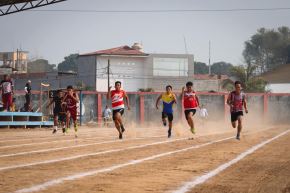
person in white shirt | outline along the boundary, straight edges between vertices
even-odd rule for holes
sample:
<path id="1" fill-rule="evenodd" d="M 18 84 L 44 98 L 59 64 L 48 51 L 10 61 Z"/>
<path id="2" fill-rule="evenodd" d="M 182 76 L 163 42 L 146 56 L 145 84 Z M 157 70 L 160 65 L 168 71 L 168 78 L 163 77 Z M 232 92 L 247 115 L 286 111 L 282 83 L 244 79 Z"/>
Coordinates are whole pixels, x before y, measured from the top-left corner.
<path id="1" fill-rule="evenodd" d="M 107 126 L 108 128 L 108 122 L 109 122 L 111 118 L 112 112 L 110 108 L 109 109 L 107 104 L 106 107 L 103 112 L 103 116 L 104 126 Z"/>
<path id="2" fill-rule="evenodd" d="M 202 127 L 204 127 L 205 123 L 206 118 L 207 120 L 208 114 L 207 109 L 205 108 L 203 104 L 201 106 L 200 104 L 199 117 L 200 115 Z"/>

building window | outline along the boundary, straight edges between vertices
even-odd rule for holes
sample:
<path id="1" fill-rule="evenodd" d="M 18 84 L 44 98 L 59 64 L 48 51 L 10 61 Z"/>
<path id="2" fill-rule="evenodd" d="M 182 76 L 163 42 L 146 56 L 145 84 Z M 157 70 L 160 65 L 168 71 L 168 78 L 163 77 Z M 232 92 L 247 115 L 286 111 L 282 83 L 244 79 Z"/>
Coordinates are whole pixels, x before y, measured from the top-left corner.
<path id="1" fill-rule="evenodd" d="M 188 59 L 186 58 L 153 58 L 153 75 L 156 76 L 188 76 Z"/>

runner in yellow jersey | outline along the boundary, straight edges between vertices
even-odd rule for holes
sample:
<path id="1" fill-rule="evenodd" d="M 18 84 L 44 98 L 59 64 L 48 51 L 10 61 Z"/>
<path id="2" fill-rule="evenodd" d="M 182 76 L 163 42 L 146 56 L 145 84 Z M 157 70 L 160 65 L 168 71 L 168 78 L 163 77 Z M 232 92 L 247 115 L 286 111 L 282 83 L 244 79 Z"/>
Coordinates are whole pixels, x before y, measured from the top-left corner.
<path id="1" fill-rule="evenodd" d="M 173 115 L 173 104 L 177 102 L 175 94 L 172 91 L 172 87 L 173 86 L 170 85 L 166 86 L 166 92 L 161 94 L 157 99 L 156 103 L 156 107 L 158 110 L 158 104 L 160 100 L 160 98 L 163 102 L 162 120 L 164 126 L 166 126 L 166 118 L 168 118 L 169 125 L 168 134 L 168 138 L 172 137 L 171 136 L 172 127 Z"/>

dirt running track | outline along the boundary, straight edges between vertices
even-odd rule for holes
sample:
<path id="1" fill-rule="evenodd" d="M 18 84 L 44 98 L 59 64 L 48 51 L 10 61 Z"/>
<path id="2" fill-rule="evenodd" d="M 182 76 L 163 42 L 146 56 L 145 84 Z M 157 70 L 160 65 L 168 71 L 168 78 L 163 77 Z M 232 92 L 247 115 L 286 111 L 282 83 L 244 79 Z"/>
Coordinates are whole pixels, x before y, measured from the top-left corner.
<path id="1" fill-rule="evenodd" d="M 81 128 L 79 138 L 74 140 L 72 132 L 69 136 L 64 136 L 60 133 L 54 136 L 47 130 L 12 130 L 5 129 L 0 131 L 0 192 L 49 192 L 53 193 L 60 192 L 67 193 L 112 192 L 121 193 L 134 192 L 138 193 L 147 192 L 177 192 L 212 193 L 216 192 L 223 193 L 279 193 L 290 193 L 290 134 L 288 125 L 260 130 L 251 129 L 243 132 L 241 141 L 234 139 L 234 131 L 212 134 L 204 134 L 196 136 L 194 140 L 188 140 L 189 134 L 169 139 L 166 138 L 164 128 L 151 128 L 133 133 L 128 130 L 124 140 L 120 141 L 115 136 L 115 129 L 103 129 Z M 204 181 L 195 186 L 191 186 L 196 179 L 203 178 L 222 165 L 229 162 L 250 149 L 280 134 L 280 136 L 259 147 L 250 154 Z M 191 185 L 185 188 L 186 183 Z"/>

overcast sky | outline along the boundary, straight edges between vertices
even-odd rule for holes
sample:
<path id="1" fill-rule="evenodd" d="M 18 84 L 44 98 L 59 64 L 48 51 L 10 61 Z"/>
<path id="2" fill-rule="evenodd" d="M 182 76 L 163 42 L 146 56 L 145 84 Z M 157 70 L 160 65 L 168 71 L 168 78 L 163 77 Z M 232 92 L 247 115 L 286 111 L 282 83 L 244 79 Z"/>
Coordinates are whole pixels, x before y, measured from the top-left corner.
<path id="1" fill-rule="evenodd" d="M 238 64 L 243 64 L 242 52 L 244 48 L 244 42 L 250 38 L 260 27 L 273 28 L 284 26 L 290 27 L 290 10 L 262 11 L 250 11 L 218 12 L 207 11 L 189 12 L 125 13 L 121 13 L 73 12 L 67 12 L 37 11 L 41 10 L 98 10 L 102 11 L 119 10 L 171 10 L 192 9 L 197 10 L 255 8 L 290 8 L 290 0 L 69 0 L 41 8 L 0 17 L 0 51 L 12 51 L 20 48 L 30 52 L 30 58 L 41 58 L 48 59 L 50 63 L 58 64 L 66 56 L 72 53 L 84 53 L 126 45 L 130 46 L 135 42 L 141 42 L 146 53 L 186 53 L 185 42 L 187 47 L 187 52 L 194 55 L 196 61 L 208 62 L 208 49 L 209 39 L 211 43 L 211 62 L 223 61 Z"/>

